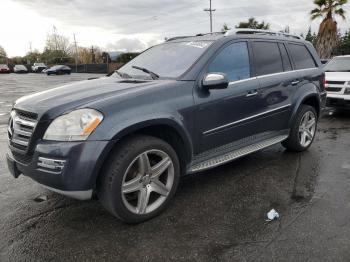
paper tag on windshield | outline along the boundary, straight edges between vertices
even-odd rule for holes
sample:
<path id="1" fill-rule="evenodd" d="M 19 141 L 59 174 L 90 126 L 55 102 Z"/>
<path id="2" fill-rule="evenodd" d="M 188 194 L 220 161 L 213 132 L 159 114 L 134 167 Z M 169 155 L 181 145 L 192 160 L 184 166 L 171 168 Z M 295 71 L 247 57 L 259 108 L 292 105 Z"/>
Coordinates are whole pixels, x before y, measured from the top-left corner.
<path id="1" fill-rule="evenodd" d="M 190 42 L 186 43 L 186 45 L 198 48 L 205 48 L 210 44 L 207 42 L 202 42 L 196 41 L 194 42 Z"/>

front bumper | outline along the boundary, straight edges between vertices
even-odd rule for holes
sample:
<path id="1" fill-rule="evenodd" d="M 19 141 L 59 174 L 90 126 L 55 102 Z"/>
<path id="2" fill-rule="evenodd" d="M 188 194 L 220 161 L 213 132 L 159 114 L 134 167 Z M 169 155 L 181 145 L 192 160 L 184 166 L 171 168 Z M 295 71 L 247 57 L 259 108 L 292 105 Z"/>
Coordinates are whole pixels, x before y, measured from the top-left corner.
<path id="1" fill-rule="evenodd" d="M 346 108 L 350 108 L 350 95 L 340 94 L 329 94 L 328 92 L 327 97 L 327 107 L 333 107 Z"/>
<path id="2" fill-rule="evenodd" d="M 51 190 L 67 196 L 83 200 L 91 198 L 96 183 L 97 175 L 112 142 L 108 141 L 94 141 L 72 142 L 40 141 L 37 145 L 29 162 L 23 162 L 15 153 L 9 152 L 7 155 L 8 166 L 11 173 L 15 178 L 22 174 L 31 178 L 43 186 Z"/>

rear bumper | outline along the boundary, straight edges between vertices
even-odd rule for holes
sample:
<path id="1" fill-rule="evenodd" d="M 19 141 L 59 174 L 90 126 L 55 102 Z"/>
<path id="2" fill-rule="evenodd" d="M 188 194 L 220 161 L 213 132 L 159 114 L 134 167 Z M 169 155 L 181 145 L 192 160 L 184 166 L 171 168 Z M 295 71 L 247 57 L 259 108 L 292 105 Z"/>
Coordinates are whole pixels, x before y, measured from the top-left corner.
<path id="1" fill-rule="evenodd" d="M 31 178 L 43 186 L 48 189 L 67 196 L 82 200 L 90 199 L 94 190 L 98 173 L 103 163 L 110 141 L 94 141 L 72 142 L 41 141 L 37 145 L 30 161 L 24 162 L 15 154 L 10 151 L 7 155 L 7 161 L 10 172 L 16 178 L 22 174 Z"/>

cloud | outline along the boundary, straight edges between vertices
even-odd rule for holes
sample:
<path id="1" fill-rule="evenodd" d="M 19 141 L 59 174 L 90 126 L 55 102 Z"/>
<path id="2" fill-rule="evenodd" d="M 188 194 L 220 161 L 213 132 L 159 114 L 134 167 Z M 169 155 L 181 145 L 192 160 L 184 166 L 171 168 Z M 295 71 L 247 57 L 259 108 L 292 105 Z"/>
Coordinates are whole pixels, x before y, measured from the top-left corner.
<path id="1" fill-rule="evenodd" d="M 147 44 L 136 38 L 123 38 L 115 42 L 107 44 L 106 48 L 111 51 L 115 50 L 127 52 L 136 51 L 141 51 L 147 48 L 148 47 Z"/>
<path id="2" fill-rule="evenodd" d="M 76 33 L 80 45 L 98 45 L 103 48 L 120 50 L 137 51 L 159 42 L 165 38 L 181 35 L 193 35 L 199 33 L 205 33 L 209 31 L 209 15 L 202 10 L 208 7 L 210 1 L 204 0 L 106 0 L 101 1 L 77 0 L 57 0 L 53 1 L 41 0 L 2 0 L 2 10 L 6 9 L 6 2 L 11 2 L 36 15 L 36 24 L 52 28 L 52 22 L 56 25 L 60 33 L 71 36 Z M 214 31 L 219 31 L 225 22 L 232 28 L 241 21 L 246 20 L 250 17 L 255 17 L 260 21 L 268 22 L 273 30 L 280 30 L 289 25 L 292 33 L 306 33 L 310 24 L 315 32 L 321 20 L 311 22 L 309 15 L 310 10 L 314 7 L 311 0 L 300 0 L 296 1 L 282 0 L 252 0 L 248 1 L 212 0 L 213 6 L 216 10 L 213 16 L 213 23 Z M 33 39 L 25 40 L 34 42 L 38 40 L 37 26 L 28 27 L 22 30 L 25 35 L 33 35 Z M 339 28 L 343 31 L 349 27 L 347 23 L 338 19 Z M 9 33 L 7 37 L 13 39 L 22 32 L 16 32 L 16 34 Z M 14 16 L 21 18 L 16 14 L 16 10 L 8 10 Z M 46 37 L 40 30 L 44 42 Z M 28 24 L 27 20 L 21 23 Z"/>

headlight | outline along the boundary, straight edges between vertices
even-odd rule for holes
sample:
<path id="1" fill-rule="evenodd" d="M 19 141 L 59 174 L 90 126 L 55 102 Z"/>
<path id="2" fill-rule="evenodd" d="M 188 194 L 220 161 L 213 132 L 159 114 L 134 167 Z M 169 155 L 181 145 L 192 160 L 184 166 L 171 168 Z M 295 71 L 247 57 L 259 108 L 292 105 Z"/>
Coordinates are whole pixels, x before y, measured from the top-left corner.
<path id="1" fill-rule="evenodd" d="M 79 109 L 58 117 L 51 123 L 44 136 L 44 140 L 69 141 L 77 141 L 86 140 L 89 136 L 103 120 L 103 115 L 99 112 L 93 109 Z"/>

